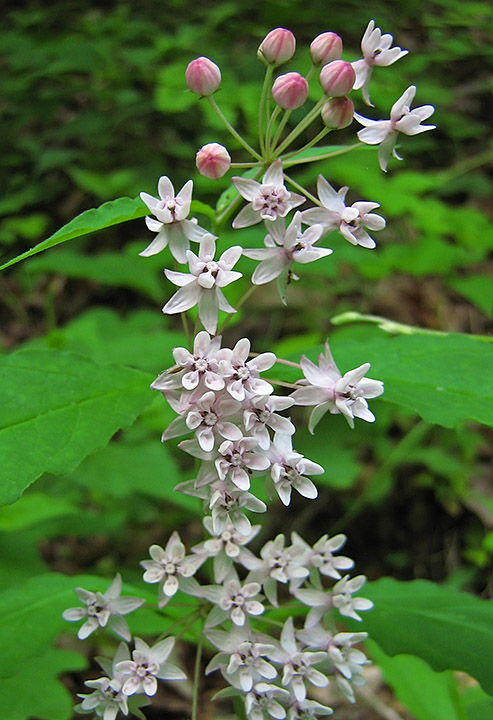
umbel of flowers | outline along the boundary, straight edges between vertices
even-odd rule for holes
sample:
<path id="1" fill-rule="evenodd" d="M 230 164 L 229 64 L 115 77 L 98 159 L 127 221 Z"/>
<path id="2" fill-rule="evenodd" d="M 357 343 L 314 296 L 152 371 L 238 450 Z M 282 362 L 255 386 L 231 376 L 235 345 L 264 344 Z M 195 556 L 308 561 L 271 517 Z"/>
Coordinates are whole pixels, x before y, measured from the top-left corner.
<path id="1" fill-rule="evenodd" d="M 187 550 L 176 530 L 162 545 L 151 545 L 148 559 L 142 560 L 144 582 L 157 586 L 157 607 L 163 612 L 179 591 L 194 598 L 198 609 L 192 620 L 203 619 L 202 635 L 198 642 L 196 668 L 200 668 L 201 646 L 206 639 L 212 652 L 206 674 L 219 670 L 228 687 L 218 695 L 242 697 L 248 720 L 315 718 L 332 714 L 332 708 L 309 698 L 310 687 L 325 688 L 333 679 L 350 702 L 355 700 L 354 688 L 364 682 L 362 671 L 368 661 L 359 646 L 367 634 L 346 632 L 336 625 L 344 617 L 361 620 L 359 613 L 372 607 L 371 601 L 357 595 L 366 581 L 363 575 L 350 576 L 354 561 L 340 553 L 347 537 L 325 534 L 311 546 L 294 531 L 289 538 L 281 533 L 254 552 L 250 547 L 262 527 L 251 520 L 268 510 L 262 489 L 288 507 L 295 492 L 310 501 L 318 497 L 316 479 L 325 468 L 295 450 L 295 426 L 290 415 L 295 406 L 311 407 L 307 426 L 312 433 L 324 414 L 342 414 L 352 428 L 356 419 L 372 422 L 376 419 L 366 402 L 383 394 L 383 382 L 368 378 L 369 363 L 341 372 L 333 358 L 327 341 L 317 360 L 302 356 L 299 363 L 277 358 L 273 352 L 254 353 L 246 336 L 227 348 L 218 329 L 221 311 L 228 319 L 236 310 L 227 298 L 228 287 L 242 276 L 235 267 L 242 255 L 257 262 L 250 279 L 253 287 L 276 280 L 282 303 L 288 303 L 288 285 L 307 262 L 330 262 L 331 249 L 323 243 L 335 231 L 362 253 L 377 246 L 373 234 L 386 227 L 377 202 L 360 199 L 347 205 L 348 187 L 335 188 L 319 174 L 316 198 L 286 172 L 298 164 L 327 160 L 342 150 L 306 153 L 330 132 L 350 125 L 354 117 L 364 128 L 357 133 L 359 141 L 343 150 L 348 153 L 365 143 L 378 146 L 378 161 L 384 172 L 401 134 L 413 135 L 435 127 L 421 124 L 433 113 L 432 105 L 409 109 L 417 88 L 411 85 L 393 105 L 388 120 L 370 119 L 355 113 L 351 91 L 360 89 L 363 101 L 370 105 L 369 87 L 375 66 L 386 67 L 408 54 L 370 21 L 361 42 L 363 58 L 351 64 L 342 59 L 342 40 L 335 32 L 323 32 L 309 46 L 312 67 L 306 77 L 295 71 L 273 74 L 295 55 L 296 41 L 290 30 L 276 27 L 263 40 L 256 54 L 267 68 L 259 99 L 257 147 L 250 145 L 225 117 L 213 97 L 221 82 L 221 71 L 213 61 L 202 56 L 190 62 L 186 74 L 187 88 L 208 103 L 249 158 L 233 164 L 229 150 L 212 141 L 196 154 L 197 171 L 211 179 L 221 178 L 232 168 L 247 171 L 231 177 L 236 195 L 217 215 L 212 227 L 202 228 L 191 214 L 193 183 L 190 179 L 177 194 L 170 178 L 164 175 L 158 181 L 158 197 L 140 193 L 150 213 L 145 222 L 155 237 L 141 254 L 144 258 L 170 248 L 164 273 L 175 289 L 162 308 L 163 314 L 182 315 L 190 346 L 173 349 L 174 364 L 152 383 L 177 415 L 163 433 L 162 441 L 181 437 L 179 448 L 197 460 L 195 477 L 180 483 L 175 489 L 202 500 L 206 539 Z M 150 644 L 132 635 L 124 616 L 142 606 L 144 599 L 121 595 L 122 581 L 118 573 L 105 593 L 76 589 L 82 606 L 64 611 L 66 621 L 83 621 L 77 634 L 81 640 L 107 626 L 123 640 L 112 660 L 100 660 L 104 675 L 86 683 L 92 692 L 83 695 L 78 710 L 112 720 L 119 714 L 144 717 L 140 708 L 152 701 L 160 680 L 184 680 L 186 675 L 171 658 L 176 638 L 160 637 Z M 217 257 L 216 246 L 221 227 L 230 220 L 235 230 L 264 224 L 264 247 L 243 249 L 240 231 L 237 242 Z M 290 125 L 291 112 L 306 105 L 310 80 L 318 74 L 321 96 L 294 126 Z M 284 394 L 274 392 L 275 380 L 266 375 L 276 363 L 286 363 L 295 375 L 292 383 L 278 383 Z M 269 612 L 288 602 L 306 610 L 280 623 L 269 622 Z M 310 141 L 292 146 L 314 122 L 320 127 Z M 185 314 L 196 307 L 197 328 L 191 336 Z M 194 687 L 193 720 L 197 719 L 198 687 Z"/>

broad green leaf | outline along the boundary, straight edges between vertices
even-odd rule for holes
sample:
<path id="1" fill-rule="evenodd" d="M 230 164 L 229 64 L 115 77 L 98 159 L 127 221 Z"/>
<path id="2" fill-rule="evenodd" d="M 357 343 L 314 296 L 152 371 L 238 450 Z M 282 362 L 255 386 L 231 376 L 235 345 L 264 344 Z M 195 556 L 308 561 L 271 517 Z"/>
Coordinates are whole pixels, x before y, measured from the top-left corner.
<path id="1" fill-rule="evenodd" d="M 30 720 L 34 717 L 38 720 L 70 720 L 73 716 L 73 697 L 66 687 L 58 678 L 58 674 L 84 670 L 87 666 L 87 661 L 82 655 L 75 652 L 58 649 L 49 649 L 42 656 L 28 659 L 17 674 L 11 677 L 0 679 L 0 696 L 2 700 L 2 715 L 9 720 Z"/>
<path id="2" fill-rule="evenodd" d="M 33 255 L 72 239 L 89 234 L 102 229 L 138 218 L 143 217 L 149 212 L 139 197 L 134 199 L 124 197 L 105 203 L 97 208 L 83 212 L 61 228 L 51 236 L 34 247 L 0 266 L 0 271 L 5 269 Z"/>
<path id="3" fill-rule="evenodd" d="M 14 678 L 27 664 L 36 659 L 38 663 L 61 632 L 76 634 L 81 622 L 68 622 L 62 619 L 63 610 L 81 605 L 74 591 L 78 586 L 91 591 L 105 592 L 113 579 L 87 575 L 78 575 L 69 577 L 54 573 L 47 573 L 32 578 L 21 584 L 7 589 L 0 596 L 0 646 L 9 650 L 0 654 L 0 678 Z M 176 625 L 180 627 L 187 627 L 187 620 L 197 607 L 197 599 L 179 593 L 176 597 L 176 603 L 160 611 L 156 611 L 157 587 L 143 584 L 136 587 L 123 582 L 122 596 L 133 596 L 145 598 L 147 605 L 126 616 L 132 632 L 159 634 Z M 97 634 L 105 632 L 119 640 L 112 632 L 100 630 Z"/>
<path id="4" fill-rule="evenodd" d="M 3 383 L 0 407 L 0 454 L 2 458 L 2 478 L 0 496 L 0 503 L 14 502 L 30 484 L 46 471 L 60 476 L 71 472 L 85 456 L 105 445 L 116 431 L 129 426 L 152 399 L 148 386 L 153 377 L 129 368 L 98 365 L 91 360 L 77 355 L 49 350 L 28 349 L 17 352 L 0 360 L 0 365 Z"/>
<path id="5" fill-rule="evenodd" d="M 493 364 L 493 344 L 488 337 L 423 331 L 396 324 L 397 332 L 400 327 L 411 334 L 391 337 L 377 330 L 367 332 L 365 341 L 353 339 L 351 330 L 340 333 L 335 332 L 331 339 L 331 349 L 342 374 L 366 362 L 371 362 L 369 377 L 384 381 L 385 391 L 381 399 L 416 411 L 428 422 L 448 427 L 454 427 L 464 420 L 469 419 L 493 426 L 493 373 L 487 371 Z M 306 351 L 306 355 L 314 361 L 323 348 L 319 346 Z M 300 372 L 283 370 L 281 375 L 292 380 L 302 376 Z M 371 401 L 371 406 L 378 405 L 379 399 Z"/>
<path id="6" fill-rule="evenodd" d="M 363 586 L 362 595 L 374 601 L 374 608 L 365 614 L 363 624 L 349 623 L 352 628 L 362 627 L 386 654 L 393 656 L 401 653 L 415 655 L 424 660 L 436 671 L 449 670 L 462 670 L 477 680 L 488 694 L 493 695 L 493 676 L 491 672 L 493 665 L 493 601 L 480 599 L 471 595 L 446 589 L 424 580 L 400 582 L 387 577 Z"/>
<path id="7" fill-rule="evenodd" d="M 462 700 L 466 712 L 467 720 L 490 720 L 493 716 L 493 699 L 484 693 L 479 686 L 467 688 L 463 693 Z"/>
<path id="8" fill-rule="evenodd" d="M 367 646 L 370 656 L 378 665 L 383 672 L 385 680 L 392 688 L 396 696 L 412 713 L 415 720 L 465 720 L 464 712 L 454 676 L 451 671 L 447 671 L 439 673 L 433 671 L 423 659 L 409 655 L 398 655 L 394 657 L 390 657 L 383 652 L 375 642 L 368 641 Z"/>
<path id="9" fill-rule="evenodd" d="M 77 599 L 73 592 L 74 588 L 80 585 L 84 586 L 82 582 L 52 572 L 31 578 L 23 584 L 6 589 L 0 596 L 0 645 L 10 651 L 0 654 L 0 678 L 11 678 L 21 671 L 27 661 L 33 658 L 38 658 L 44 654 L 58 635 L 68 624 L 62 618 L 62 613 L 66 609 L 77 605 Z"/>

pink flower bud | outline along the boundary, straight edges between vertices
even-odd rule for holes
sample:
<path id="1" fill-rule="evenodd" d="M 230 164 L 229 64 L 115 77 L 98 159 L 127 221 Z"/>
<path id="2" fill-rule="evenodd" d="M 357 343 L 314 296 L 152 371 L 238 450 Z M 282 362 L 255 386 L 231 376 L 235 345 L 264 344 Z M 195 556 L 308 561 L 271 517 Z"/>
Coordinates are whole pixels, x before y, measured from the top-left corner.
<path id="1" fill-rule="evenodd" d="M 325 94 L 331 97 L 339 97 L 346 96 L 352 89 L 356 78 L 354 70 L 351 63 L 341 60 L 336 60 L 329 63 L 322 68 L 320 74 L 320 83 Z"/>
<path id="2" fill-rule="evenodd" d="M 226 148 L 218 143 L 210 143 L 203 146 L 196 154 L 196 165 L 200 173 L 204 176 L 213 179 L 217 179 L 223 176 L 229 170 L 231 163 L 231 158 Z"/>
<path id="3" fill-rule="evenodd" d="M 346 127 L 351 124 L 354 113 L 354 106 L 351 100 L 345 97 L 330 98 L 322 107 L 321 113 L 324 124 L 331 129 L 341 129 Z"/>
<path id="4" fill-rule="evenodd" d="M 189 63 L 186 72 L 186 83 L 189 90 L 203 97 L 212 95 L 218 89 L 221 79 L 221 73 L 219 67 L 209 59 L 205 57 L 199 57 Z"/>
<path id="5" fill-rule="evenodd" d="M 342 54 L 342 40 L 340 36 L 332 32 L 326 32 L 317 36 L 312 42 L 310 46 L 310 54 L 312 61 L 315 65 L 325 65 L 337 59 L 340 59 Z"/>
<path id="6" fill-rule="evenodd" d="M 275 81 L 272 90 L 272 96 L 277 105 L 285 109 L 291 110 L 301 107 L 306 100 L 308 93 L 308 82 L 298 72 L 291 72 L 279 76 Z"/>
<path id="7" fill-rule="evenodd" d="M 296 41 L 292 32 L 283 28 L 276 28 L 267 34 L 258 49 L 257 54 L 259 58 L 265 60 L 268 64 L 281 65 L 293 57 L 296 46 Z"/>

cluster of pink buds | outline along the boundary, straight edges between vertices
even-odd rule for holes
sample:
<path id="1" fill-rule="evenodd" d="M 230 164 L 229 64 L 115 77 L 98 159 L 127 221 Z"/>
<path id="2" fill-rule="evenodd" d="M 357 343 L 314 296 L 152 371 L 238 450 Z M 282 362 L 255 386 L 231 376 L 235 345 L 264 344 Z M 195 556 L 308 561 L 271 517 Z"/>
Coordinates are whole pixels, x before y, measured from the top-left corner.
<path id="1" fill-rule="evenodd" d="M 276 27 L 262 41 L 256 54 L 265 65 L 265 77 L 259 100 L 258 143 L 255 148 L 229 122 L 213 97 L 221 83 L 221 70 L 210 58 L 198 57 L 187 66 L 185 85 L 216 113 L 236 142 L 249 155 L 247 162 L 233 162 L 229 150 L 217 142 L 206 143 L 195 155 L 197 171 L 213 181 L 226 176 L 230 169 L 245 169 L 232 177 L 230 191 L 223 196 L 210 227 L 201 227 L 191 215 L 193 182 L 189 179 L 177 194 L 167 174 L 158 180 L 158 196 L 140 193 L 150 213 L 145 222 L 155 237 L 141 254 L 144 258 L 169 248 L 171 255 L 163 272 L 175 289 L 161 310 L 168 315 L 181 315 L 189 346 L 173 349 L 174 365 L 159 375 L 150 387 L 161 392 L 177 416 L 164 431 L 161 439 L 183 438 L 177 446 L 195 460 L 194 478 L 183 480 L 174 490 L 202 499 L 206 539 L 187 550 L 176 530 L 162 546 L 154 543 L 142 564 L 145 582 L 157 585 L 157 606 L 165 613 L 178 591 L 194 597 L 207 640 L 216 650 L 205 672 L 219 670 L 230 687 L 225 694 L 243 697 L 247 720 L 312 720 L 333 713 L 329 706 L 308 698 L 309 687 L 325 688 L 332 677 L 349 700 L 354 701 L 354 686 L 361 685 L 367 658 L 358 647 L 367 634 L 338 631 L 336 621 L 344 617 L 361 620 L 359 612 L 371 609 L 372 601 L 356 596 L 367 578 L 348 574 L 355 563 L 339 553 L 347 538 L 324 535 L 312 546 L 292 532 L 290 545 L 283 533 L 264 543 L 256 555 L 247 545 L 254 544 L 261 525 L 252 525 L 251 514 L 262 515 L 272 499 L 288 507 L 295 493 L 313 501 L 319 494 L 312 478 L 325 472 L 322 466 L 294 449 L 295 418 L 303 418 L 305 406 L 311 408 L 307 424 L 311 433 L 325 415 L 342 414 L 352 428 L 356 420 L 376 421 L 367 401 L 383 394 L 383 382 L 366 377 L 370 362 L 343 373 L 337 367 L 327 342 L 316 363 L 303 354 L 299 362 L 277 358 L 273 352 L 251 353 L 251 341 L 244 336 L 232 347 L 222 346 L 222 332 L 235 310 L 224 291 L 244 275 L 235 268 L 242 258 L 257 261 L 248 290 L 235 304 L 240 307 L 255 287 L 275 280 L 284 305 L 290 281 L 298 279 L 293 267 L 320 260 L 321 269 L 333 251 L 322 243 L 336 232 L 354 246 L 375 249 L 374 233 L 385 229 L 385 219 L 375 212 L 380 203 L 366 200 L 346 201 L 349 187 L 336 188 L 321 174 L 317 180 L 317 197 L 298 183 L 289 170 L 300 164 L 324 160 L 367 144 L 378 145 L 378 161 L 384 171 L 400 135 L 415 135 L 435 127 L 421 124 L 433 113 L 433 105 L 410 109 L 416 90 L 412 84 L 392 107 L 389 120 L 368 119 L 354 112 L 352 90 L 361 90 L 362 100 L 370 105 L 369 86 L 375 66 L 389 66 L 407 54 L 370 21 L 361 42 L 362 58 L 352 63 L 344 60 L 342 39 L 331 30 L 318 35 L 309 46 L 312 67 L 306 76 L 294 70 L 275 76 L 278 68 L 295 57 L 296 39 L 290 30 Z M 133 651 L 123 642 L 112 661 L 101 661 L 105 675 L 86 684 L 95 691 L 83 697 L 79 710 L 114 720 L 119 712 L 143 718 L 140 708 L 156 693 L 158 679 L 181 680 L 186 675 L 168 660 L 175 640 L 169 636 L 151 645 L 135 637 Z M 132 635 L 124 617 L 144 602 L 136 597 L 120 597 L 121 581 L 119 574 L 105 593 L 76 590 L 85 607 L 68 609 L 63 616 L 70 621 L 84 620 L 78 634 L 81 639 L 107 626 L 129 644 Z M 357 133 L 360 142 L 333 150 L 316 145 L 328 132 L 349 127 L 354 117 L 364 128 Z M 270 610 L 298 602 L 297 623 L 287 610 L 278 633 L 264 633 Z M 229 220 L 234 231 L 248 229 L 262 247 L 240 241 L 225 248 L 221 230 Z M 276 364 L 286 363 L 297 376 L 289 383 L 276 380 Z M 294 150 L 293 143 L 316 121 L 321 130 Z M 320 99 L 312 103 L 308 84 L 315 73 Z M 274 386 L 290 388 L 290 394 L 274 394 Z M 216 258 L 216 246 L 222 241 L 223 251 Z M 220 326 L 220 311 L 228 315 Z M 191 334 L 189 319 L 196 323 Z"/>

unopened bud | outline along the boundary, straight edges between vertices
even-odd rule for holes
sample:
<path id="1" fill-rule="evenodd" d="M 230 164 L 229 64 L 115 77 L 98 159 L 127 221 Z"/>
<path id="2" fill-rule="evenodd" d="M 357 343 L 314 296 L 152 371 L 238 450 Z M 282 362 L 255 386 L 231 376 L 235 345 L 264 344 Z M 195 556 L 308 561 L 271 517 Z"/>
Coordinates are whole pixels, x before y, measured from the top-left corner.
<path id="1" fill-rule="evenodd" d="M 354 106 L 351 100 L 345 97 L 336 97 L 328 100 L 322 107 L 321 114 L 324 124 L 331 129 L 341 129 L 350 125 L 353 119 L 354 111 Z"/>
<path id="2" fill-rule="evenodd" d="M 221 73 L 219 67 L 209 59 L 205 57 L 199 57 L 189 63 L 186 72 L 186 83 L 189 90 L 203 97 L 212 95 L 219 87 L 221 80 Z"/>
<path id="3" fill-rule="evenodd" d="M 329 63 L 322 68 L 320 74 L 320 83 L 325 94 L 331 97 L 339 97 L 346 96 L 352 89 L 356 78 L 354 70 L 351 63 L 341 60 L 336 60 Z"/>
<path id="4" fill-rule="evenodd" d="M 283 64 L 293 57 L 296 46 L 296 41 L 292 32 L 284 28 L 276 28 L 268 33 L 258 48 L 257 54 L 260 59 L 265 60 L 268 64 L 279 65 Z"/>
<path id="5" fill-rule="evenodd" d="M 231 163 L 231 158 L 226 148 L 218 143 L 210 143 L 203 146 L 196 154 L 196 165 L 200 173 L 204 176 L 213 179 L 217 179 L 223 176 L 229 170 Z"/>
<path id="6" fill-rule="evenodd" d="M 341 58 L 343 42 L 340 36 L 333 32 L 326 32 L 317 36 L 312 42 L 310 46 L 310 54 L 312 61 L 315 65 L 325 65 L 333 61 Z"/>
<path id="7" fill-rule="evenodd" d="M 308 82 L 298 72 L 291 72 L 279 76 L 274 82 L 272 90 L 272 96 L 276 104 L 285 109 L 291 110 L 301 107 L 306 100 L 308 93 Z"/>

